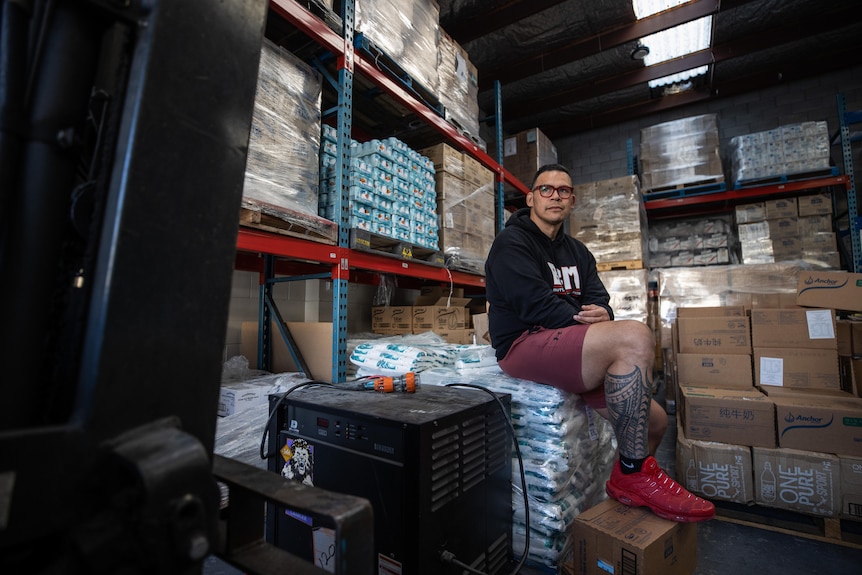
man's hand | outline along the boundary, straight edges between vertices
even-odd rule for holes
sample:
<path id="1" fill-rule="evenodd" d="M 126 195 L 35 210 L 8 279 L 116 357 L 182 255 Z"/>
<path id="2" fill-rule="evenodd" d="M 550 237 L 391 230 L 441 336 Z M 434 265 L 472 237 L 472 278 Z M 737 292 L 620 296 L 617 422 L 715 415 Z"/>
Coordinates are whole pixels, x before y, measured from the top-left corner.
<path id="1" fill-rule="evenodd" d="M 608 311 L 604 307 L 592 304 L 587 304 L 582 307 L 581 311 L 573 316 L 576 322 L 587 324 L 591 324 L 611 320 Z"/>

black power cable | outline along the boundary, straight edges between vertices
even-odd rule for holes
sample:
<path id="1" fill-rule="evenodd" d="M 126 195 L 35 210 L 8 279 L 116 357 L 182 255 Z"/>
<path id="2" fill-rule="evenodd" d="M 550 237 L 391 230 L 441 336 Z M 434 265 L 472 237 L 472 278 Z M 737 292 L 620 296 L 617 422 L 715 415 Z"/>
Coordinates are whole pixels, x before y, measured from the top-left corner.
<path id="1" fill-rule="evenodd" d="M 496 394 L 485 387 L 473 384 L 460 383 L 446 384 L 446 387 L 460 387 L 476 389 L 485 392 L 495 399 L 503 414 L 514 445 L 518 462 L 524 503 L 526 531 L 524 552 L 511 574 L 514 575 L 520 572 L 528 557 L 530 545 L 530 526 L 529 505 L 523 460 L 512 422 L 502 402 Z M 483 572 L 475 569 L 458 560 L 452 553 L 444 550 L 441 554 L 441 560 L 455 565 L 477 575 L 488 575 Z"/>

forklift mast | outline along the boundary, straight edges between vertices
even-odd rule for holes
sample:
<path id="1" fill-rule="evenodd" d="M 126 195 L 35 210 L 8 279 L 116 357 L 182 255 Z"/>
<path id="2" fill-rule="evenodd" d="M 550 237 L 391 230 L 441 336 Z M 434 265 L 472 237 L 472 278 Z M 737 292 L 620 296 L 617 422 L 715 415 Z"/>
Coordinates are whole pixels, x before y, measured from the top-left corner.
<path id="1" fill-rule="evenodd" d="M 0 406 L 0 573 L 199 573 L 205 556 L 216 553 L 250 572 L 267 572 L 288 560 L 262 543 L 264 502 L 276 497 L 329 518 L 341 537 L 371 548 L 364 535 L 350 540 L 351 526 L 370 522 L 370 506 L 352 497 L 315 507 L 326 495 L 213 454 L 217 407 L 244 174 L 260 54 L 268 3 L 258 0 L 3 0 L 0 15 L 0 307 Z M 370 554 L 342 555 L 340 573 L 370 573 Z M 251 547 L 269 559 L 245 562 L 239 550 Z M 290 573 L 320 573 L 313 566 L 297 564 Z M 223 504 L 219 483 L 230 490 L 230 504 Z"/>

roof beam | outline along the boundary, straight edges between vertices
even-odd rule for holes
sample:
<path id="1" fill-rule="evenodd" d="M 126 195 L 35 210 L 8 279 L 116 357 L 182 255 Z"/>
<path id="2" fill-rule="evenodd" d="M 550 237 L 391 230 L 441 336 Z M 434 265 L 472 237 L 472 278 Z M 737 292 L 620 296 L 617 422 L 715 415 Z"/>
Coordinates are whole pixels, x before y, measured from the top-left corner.
<path id="1" fill-rule="evenodd" d="M 460 44 L 465 44 L 469 41 L 503 28 L 535 14 L 562 3 L 567 0 L 512 0 L 499 6 L 487 7 L 481 7 L 473 14 L 448 14 L 445 18 L 441 18 L 441 28 Z"/>
<path id="2" fill-rule="evenodd" d="M 685 106 L 691 104 L 765 89 L 790 82 L 820 75 L 862 64 L 862 54 L 853 45 L 832 52 L 813 54 L 810 58 L 794 62 L 791 67 L 775 66 L 714 85 L 711 91 L 693 91 L 660 98 L 630 106 L 604 111 L 594 114 L 585 114 L 562 122 L 544 123 L 538 126 L 550 139 L 573 136 L 578 133 L 624 122 L 660 112 Z"/>
<path id="3" fill-rule="evenodd" d="M 525 102 L 505 104 L 503 112 L 506 120 L 518 119 L 529 115 L 537 109 L 552 109 L 577 101 L 585 100 L 627 88 L 656 79 L 702 66 L 716 63 L 774 47 L 799 38 L 799 24 L 796 23 L 770 29 L 665 62 L 608 77 L 595 79 Z M 851 7 L 831 12 L 825 11 L 805 21 L 805 36 L 815 36 L 836 29 L 836 23 L 853 22 L 859 8 Z"/>
<path id="4" fill-rule="evenodd" d="M 514 81 L 582 59 L 663 30 L 706 16 L 718 13 L 720 9 L 728 10 L 745 4 L 755 0 L 692 0 L 692 1 L 624 26 L 604 30 L 593 36 L 578 39 L 558 45 L 539 54 L 532 55 L 519 61 L 506 63 L 498 68 L 479 70 L 479 90 L 483 91 L 492 88 L 495 80 L 499 80 L 503 84 Z"/>

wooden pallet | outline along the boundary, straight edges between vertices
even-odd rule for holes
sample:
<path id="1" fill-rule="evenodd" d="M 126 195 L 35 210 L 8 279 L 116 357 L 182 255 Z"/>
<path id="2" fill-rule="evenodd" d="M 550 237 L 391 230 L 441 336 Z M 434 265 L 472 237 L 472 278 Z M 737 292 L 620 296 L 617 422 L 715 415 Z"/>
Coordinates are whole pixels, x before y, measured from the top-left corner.
<path id="1" fill-rule="evenodd" d="M 322 243 L 333 245 L 337 243 L 337 224 L 321 217 L 281 208 L 260 204 L 248 203 L 240 209 L 240 225 L 269 232 L 296 237 Z"/>
<path id="2" fill-rule="evenodd" d="M 816 179 L 838 175 L 838 167 L 831 167 L 822 169 L 791 174 L 777 175 L 768 177 L 747 179 L 734 182 L 734 189 L 740 189 L 785 183 L 812 179 Z"/>
<path id="3" fill-rule="evenodd" d="M 428 264 L 442 267 L 444 263 L 444 256 L 440 251 L 427 248 L 386 236 L 375 234 L 366 230 L 356 229 L 350 229 L 350 248 L 355 250 L 373 253 L 406 261 L 420 261 Z"/>
<path id="4" fill-rule="evenodd" d="M 833 517 L 820 517 L 779 509 L 769 508 L 757 505 L 750 506 L 716 501 L 716 520 L 782 533 L 794 536 L 858 549 L 862 549 L 862 523 Z"/>
<path id="5" fill-rule="evenodd" d="M 653 188 L 644 192 L 644 201 L 688 196 L 712 193 L 717 193 L 726 191 L 726 185 L 723 177 L 712 177 L 676 185 Z"/>
<path id="6" fill-rule="evenodd" d="M 609 262 L 597 262 L 597 270 L 601 272 L 619 270 L 633 270 L 644 269 L 644 262 L 641 260 L 625 260 L 627 261 Z"/>

